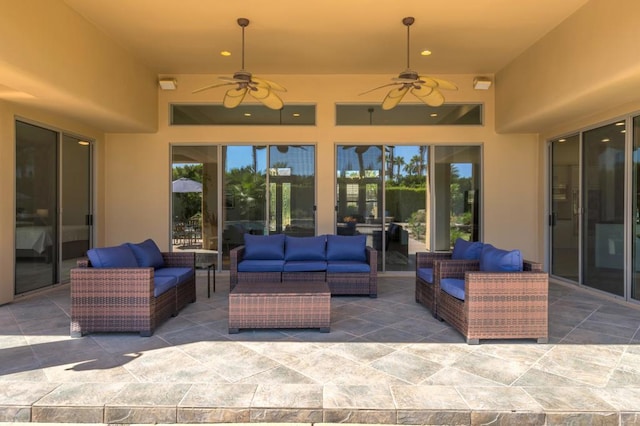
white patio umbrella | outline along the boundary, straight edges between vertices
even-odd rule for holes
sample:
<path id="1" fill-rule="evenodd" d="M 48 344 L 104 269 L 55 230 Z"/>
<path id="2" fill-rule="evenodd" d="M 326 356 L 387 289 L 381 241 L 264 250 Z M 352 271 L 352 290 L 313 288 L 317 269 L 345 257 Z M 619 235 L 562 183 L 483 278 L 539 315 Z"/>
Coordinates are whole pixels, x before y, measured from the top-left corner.
<path id="1" fill-rule="evenodd" d="M 202 192 L 202 183 L 183 177 L 178 179 L 177 179 L 172 182 L 172 192 L 177 193 Z"/>

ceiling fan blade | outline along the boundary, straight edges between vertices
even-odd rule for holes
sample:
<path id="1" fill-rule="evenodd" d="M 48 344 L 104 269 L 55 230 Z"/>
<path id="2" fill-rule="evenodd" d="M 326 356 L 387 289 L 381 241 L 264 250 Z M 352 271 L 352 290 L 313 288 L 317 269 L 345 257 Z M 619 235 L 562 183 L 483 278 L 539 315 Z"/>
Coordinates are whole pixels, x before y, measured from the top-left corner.
<path id="1" fill-rule="evenodd" d="M 227 108 L 234 108 L 238 106 L 242 101 L 246 95 L 248 88 L 235 88 L 233 89 L 229 89 L 225 94 L 223 101 L 223 105 Z"/>
<path id="2" fill-rule="evenodd" d="M 282 109 L 284 105 L 282 100 L 271 90 L 267 91 L 266 96 L 262 97 L 256 97 L 253 91 L 251 89 L 250 94 L 259 101 L 266 106 L 271 109 L 278 110 Z"/>
<path id="3" fill-rule="evenodd" d="M 233 77 L 221 76 L 217 77 L 221 80 L 229 82 L 238 83 L 238 82 L 242 82 L 242 80 L 237 79 Z"/>
<path id="4" fill-rule="evenodd" d="M 432 89 L 431 93 L 427 95 L 423 96 L 415 96 L 419 99 L 426 104 L 433 107 L 437 107 L 443 105 L 445 100 L 444 96 L 436 89 Z M 415 95 L 415 93 L 411 92 Z"/>
<path id="5" fill-rule="evenodd" d="M 449 81 L 437 78 L 426 76 L 420 76 L 420 79 L 425 82 L 423 84 L 434 88 L 438 87 L 442 89 L 449 90 L 458 90 L 458 86 Z"/>
<path id="6" fill-rule="evenodd" d="M 374 88 L 361 93 L 358 95 L 363 95 L 374 91 L 382 88 L 397 85 L 402 83 L 388 83 Z"/>
<path id="7" fill-rule="evenodd" d="M 210 89 L 223 86 L 234 84 L 235 83 L 219 83 L 210 85 L 197 89 L 192 92 L 193 94 L 204 91 Z"/>
<path id="8" fill-rule="evenodd" d="M 270 94 L 271 90 L 268 86 L 251 86 L 249 89 L 249 94 L 256 99 L 260 100 L 265 98 Z"/>
<path id="9" fill-rule="evenodd" d="M 285 92 L 288 90 L 279 84 L 272 81 L 254 77 L 252 77 L 252 81 L 253 81 L 259 85 L 265 85 L 269 86 L 272 90 L 275 90 Z"/>
<path id="10" fill-rule="evenodd" d="M 393 89 L 389 91 L 382 104 L 382 110 L 389 110 L 397 106 L 402 99 L 409 90 L 410 86 L 404 86 L 399 88 Z"/>

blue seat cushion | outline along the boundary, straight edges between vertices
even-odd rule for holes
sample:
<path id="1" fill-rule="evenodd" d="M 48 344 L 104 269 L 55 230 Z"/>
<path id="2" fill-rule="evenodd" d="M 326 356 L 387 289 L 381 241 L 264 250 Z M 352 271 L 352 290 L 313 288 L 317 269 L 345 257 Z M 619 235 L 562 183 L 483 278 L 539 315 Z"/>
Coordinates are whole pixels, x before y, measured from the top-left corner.
<path id="1" fill-rule="evenodd" d="M 493 272 L 518 272 L 523 270 L 523 260 L 520 250 L 504 250 L 496 248 L 489 244 L 488 244 L 483 247 L 481 254 L 479 267 L 480 271 Z"/>
<path id="2" fill-rule="evenodd" d="M 249 260 L 284 260 L 284 249 L 285 235 L 283 234 L 265 235 L 253 235 L 248 233 L 244 233 L 245 250 L 243 258 Z"/>
<path id="3" fill-rule="evenodd" d="M 285 260 L 244 260 L 238 263 L 238 272 L 282 272 L 284 266 Z"/>
<path id="4" fill-rule="evenodd" d="M 164 260 L 161 251 L 152 239 L 148 239 L 140 243 L 127 243 L 133 252 L 137 260 L 138 266 L 158 268 L 164 266 Z"/>
<path id="5" fill-rule="evenodd" d="M 305 272 L 322 271 L 326 271 L 327 267 L 327 261 L 297 261 L 286 261 L 284 265 L 283 272 Z"/>
<path id="6" fill-rule="evenodd" d="M 87 255 L 93 267 L 100 268 L 134 267 L 138 267 L 137 259 L 130 247 L 126 244 L 121 244 L 123 245 L 108 247 L 88 249 Z"/>
<path id="7" fill-rule="evenodd" d="M 154 270 L 154 276 L 172 276 L 176 278 L 178 283 L 182 283 L 190 279 L 194 276 L 195 272 L 193 268 L 183 267 L 166 267 Z"/>
<path id="8" fill-rule="evenodd" d="M 443 278 L 440 283 L 441 290 L 454 297 L 460 300 L 465 301 L 465 279 Z"/>
<path id="9" fill-rule="evenodd" d="M 162 294 L 176 286 L 178 282 L 177 278 L 173 276 L 154 276 L 154 296 L 157 297 Z"/>
<path id="10" fill-rule="evenodd" d="M 304 237 L 292 237 L 287 235 L 285 239 L 285 255 L 284 259 L 287 261 L 322 261 L 326 260 L 326 236 Z"/>
<path id="11" fill-rule="evenodd" d="M 366 255 L 365 251 L 366 247 L 366 235 L 361 235 L 346 236 L 338 235 L 327 235 L 327 261 L 347 261 L 366 262 Z"/>
<path id="12" fill-rule="evenodd" d="M 433 268 L 418 268 L 417 272 L 417 276 L 424 281 L 428 283 L 433 284 Z"/>
<path id="13" fill-rule="evenodd" d="M 327 262 L 327 273 L 370 273 L 370 267 L 368 263 L 364 262 L 354 261 L 347 261 L 331 261 Z"/>
<path id="14" fill-rule="evenodd" d="M 461 260 L 478 260 L 480 257 L 482 249 L 484 245 L 482 242 L 473 242 L 465 240 L 461 238 L 457 238 L 454 244 L 454 247 L 452 253 L 452 259 Z"/>

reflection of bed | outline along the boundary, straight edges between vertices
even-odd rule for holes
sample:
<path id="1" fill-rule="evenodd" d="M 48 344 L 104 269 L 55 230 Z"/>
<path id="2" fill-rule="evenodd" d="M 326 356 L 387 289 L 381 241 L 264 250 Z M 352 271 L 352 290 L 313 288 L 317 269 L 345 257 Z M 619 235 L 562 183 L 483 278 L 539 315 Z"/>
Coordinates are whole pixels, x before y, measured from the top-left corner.
<path id="1" fill-rule="evenodd" d="M 16 229 L 16 251 L 18 257 L 43 257 L 48 261 L 51 256 L 51 249 L 53 242 L 51 227 L 47 226 L 18 226 Z M 89 246 L 88 226 L 79 225 L 68 225 L 63 227 L 61 235 L 62 239 L 62 258 L 67 259 L 84 256 Z"/>

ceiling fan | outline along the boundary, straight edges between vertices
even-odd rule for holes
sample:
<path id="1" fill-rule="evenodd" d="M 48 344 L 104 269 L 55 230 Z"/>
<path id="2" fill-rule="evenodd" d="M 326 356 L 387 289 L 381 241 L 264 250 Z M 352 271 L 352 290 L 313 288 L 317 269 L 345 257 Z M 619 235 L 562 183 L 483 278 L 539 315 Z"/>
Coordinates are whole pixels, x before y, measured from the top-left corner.
<path id="1" fill-rule="evenodd" d="M 209 85 L 195 90 L 191 93 L 196 93 L 218 87 L 230 85 L 237 85 L 237 87 L 229 89 L 225 94 L 223 101 L 223 105 L 228 108 L 235 108 L 240 104 L 248 93 L 254 98 L 269 108 L 276 110 L 282 109 L 284 105 L 282 100 L 272 91 L 278 91 L 287 92 L 284 87 L 274 82 L 252 76 L 250 72 L 244 69 L 244 49 L 245 43 L 244 32 L 250 21 L 246 18 L 238 18 L 237 23 L 242 29 L 242 66 L 241 70 L 234 73 L 232 77 L 219 77 L 225 83 L 220 83 Z"/>
<path id="2" fill-rule="evenodd" d="M 409 60 L 410 56 L 410 27 L 416 20 L 412 17 L 404 17 L 401 22 L 407 27 L 407 69 L 400 73 L 398 77 L 392 79 L 393 82 L 375 88 L 362 93 L 361 95 L 386 87 L 393 86 L 399 86 L 390 90 L 387 94 L 381 106 L 383 110 L 389 110 L 398 105 L 405 95 L 409 92 L 426 104 L 434 107 L 441 106 L 445 100 L 444 96 L 439 89 L 452 90 L 458 90 L 457 86 L 453 83 L 442 79 L 426 76 L 420 76 L 417 72 L 410 69 L 410 64 Z"/>

